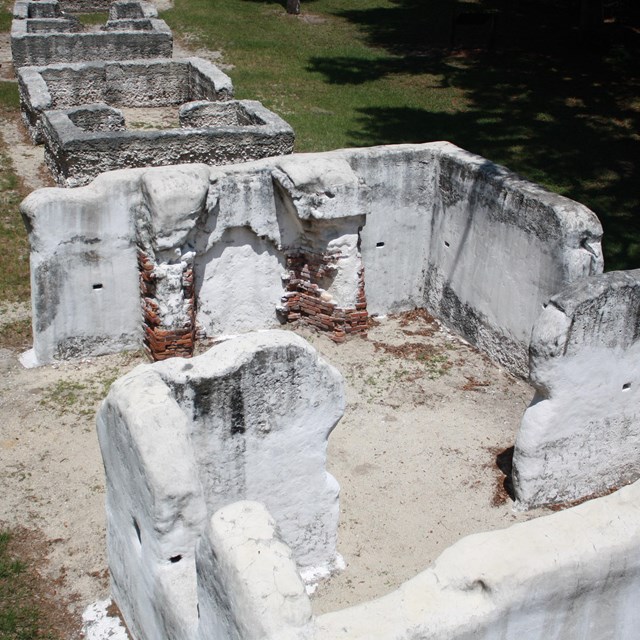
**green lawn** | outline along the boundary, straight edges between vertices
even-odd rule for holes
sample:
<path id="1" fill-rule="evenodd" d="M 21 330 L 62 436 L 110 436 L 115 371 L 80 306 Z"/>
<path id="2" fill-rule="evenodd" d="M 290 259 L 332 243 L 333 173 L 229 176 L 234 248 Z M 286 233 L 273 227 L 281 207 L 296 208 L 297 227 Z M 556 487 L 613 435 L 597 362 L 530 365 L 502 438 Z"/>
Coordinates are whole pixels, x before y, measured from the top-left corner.
<path id="1" fill-rule="evenodd" d="M 44 579 L 39 571 L 45 561 L 46 543 L 40 535 L 23 529 L 13 530 L 0 529 L 0 640 L 62 640 L 78 636 L 78 624 L 66 607 L 67 603 L 55 591 L 54 584 Z"/>
<path id="2" fill-rule="evenodd" d="M 285 118 L 296 130 L 298 151 L 325 150 L 349 146 L 446 140 L 484 156 L 594 209 L 604 224 L 607 269 L 640 267 L 640 196 L 638 166 L 640 155 L 640 21 L 637 15 L 624 17 L 623 24 L 608 23 L 601 37 L 582 42 L 572 24 L 576 18 L 561 7 L 569 2 L 491 0 L 499 10 L 495 50 L 486 52 L 487 32 L 485 25 L 459 30 L 453 53 L 449 48 L 452 0 L 303 0 L 301 17 L 287 16 L 280 2 L 265 0 L 175 0 L 175 8 L 162 15 L 177 33 L 197 35 L 202 45 L 223 51 L 239 98 L 256 98 Z M 16 114 L 14 89 L 1 82 L 0 108 Z M 2 207 L 13 206 L 17 191 L 12 178 Z M 481 8 L 490 0 L 475 0 L 477 4 L 459 1 L 458 6 Z M 0 23 L 6 31 L 9 23 L 5 0 Z M 13 240 L 5 228 L 2 252 Z M 10 288 L 21 298 L 26 288 Z"/>
<path id="3" fill-rule="evenodd" d="M 405 142 L 447 140 L 486 157 L 595 209 L 605 228 L 605 255 L 608 269 L 640 267 L 640 195 L 638 169 L 640 154 L 639 31 L 609 23 L 600 39 L 582 42 L 572 24 L 576 18 L 555 3 L 520 4 L 520 14 L 510 10 L 499 14 L 494 52 L 482 51 L 488 39 L 484 25 L 459 30 L 454 52 L 449 51 L 450 0 L 302 0 L 302 17 L 287 16 L 280 3 L 263 0 L 176 0 L 175 9 L 162 15 L 176 32 L 196 33 L 206 47 L 223 50 L 239 98 L 257 98 L 284 117 L 296 130 L 298 151 Z"/>

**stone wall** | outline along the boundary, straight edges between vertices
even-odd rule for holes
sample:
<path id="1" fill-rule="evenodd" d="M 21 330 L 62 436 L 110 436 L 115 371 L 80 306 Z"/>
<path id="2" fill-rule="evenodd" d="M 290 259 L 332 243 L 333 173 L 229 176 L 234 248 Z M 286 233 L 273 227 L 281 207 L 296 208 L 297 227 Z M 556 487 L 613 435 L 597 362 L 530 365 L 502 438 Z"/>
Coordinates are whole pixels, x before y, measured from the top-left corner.
<path id="1" fill-rule="evenodd" d="M 595 215 L 586 208 L 547 191 L 486 160 L 462 151 L 442 153 L 436 173 L 436 193 L 432 216 L 424 294 L 427 308 L 437 317 L 443 318 L 474 344 L 491 354 L 494 359 L 525 378 L 528 372 L 528 346 L 532 327 L 549 298 L 566 284 L 602 271 L 603 261 L 600 244 L 602 229 Z"/>
<path id="2" fill-rule="evenodd" d="M 61 7 L 63 11 L 73 13 L 84 13 L 105 12 L 109 11 L 111 0 L 61 0 Z"/>
<path id="3" fill-rule="evenodd" d="M 19 0 L 14 4 L 12 12 L 15 19 L 40 18 L 59 18 L 63 14 L 58 0 Z"/>
<path id="4" fill-rule="evenodd" d="M 293 332 L 266 331 L 228 339 L 189 361 L 175 359 L 136 368 L 113 385 L 97 416 L 98 433 L 106 472 L 107 540 L 113 594 L 135 638 L 192 638 L 199 621 L 195 561 L 196 547 L 213 513 L 236 500 L 256 500 L 267 505 L 295 564 L 293 575 L 300 571 L 312 580 L 329 573 L 337 560 L 338 484 L 325 470 L 327 437 L 344 413 L 343 377 L 320 358 L 312 347 Z M 209 580 L 223 579 L 221 575 L 208 575 Z M 256 569 L 264 564 L 259 558 Z"/>
<path id="5" fill-rule="evenodd" d="M 535 324 L 531 342 L 531 381 L 537 393 L 524 415 L 516 442 L 514 457 L 514 485 L 517 501 L 524 507 L 577 500 L 606 492 L 638 479 L 640 474 L 640 279 L 640 271 L 612 272 L 581 280 L 564 289 L 551 299 Z"/>
<path id="6" fill-rule="evenodd" d="M 601 226 L 594 214 L 579 204 L 548 192 L 448 143 L 429 143 L 288 156 L 221 168 L 189 167 L 124 171 L 102 175 L 89 186 L 69 194 L 63 190 L 37 191 L 22 204 L 32 242 L 35 358 L 42 363 L 66 356 L 62 345 L 79 334 L 88 337 L 86 355 L 96 352 L 92 344 L 100 343 L 105 352 L 118 348 L 120 330 L 106 321 L 86 326 L 79 312 L 72 324 L 62 309 L 83 309 L 86 305 L 81 292 L 59 286 L 68 278 L 78 278 L 61 265 L 55 287 L 58 303 L 46 307 L 52 321 L 39 320 L 38 298 L 49 276 L 47 264 L 59 264 L 70 249 L 89 253 L 96 248 L 75 233 L 69 211 L 110 211 L 109 216 L 128 221 L 119 231 L 135 258 L 137 212 L 166 208 L 159 198 L 150 203 L 148 185 L 166 181 L 173 189 L 162 197 L 174 204 L 163 225 L 168 230 L 188 219 L 188 231 L 175 240 L 172 251 L 184 256 L 192 251 L 198 324 L 204 335 L 216 335 L 275 326 L 292 293 L 290 257 L 341 255 L 335 275 L 318 282 L 318 298 L 336 302 L 336 308 L 372 315 L 424 306 L 516 374 L 527 376 L 529 338 L 534 322 L 548 299 L 569 283 L 602 270 L 600 247 Z M 102 277 L 111 287 L 137 291 L 139 274 L 134 258 L 124 282 Z M 132 321 L 140 316 L 138 293 L 132 299 L 120 295 L 120 308 Z M 332 316 L 323 305 L 317 305 L 326 325 Z M 362 309 L 361 278 L 365 275 L 366 309 Z M 87 270 L 82 264 L 73 263 L 74 272 Z M 457 187 L 463 183 L 470 187 L 466 194 Z M 66 245 L 68 237 L 80 238 Z"/>
<path id="7" fill-rule="evenodd" d="M 223 165 L 290 153 L 293 149 L 294 135 L 292 128 L 283 120 L 257 102 L 245 100 L 236 103 L 253 115 L 254 124 L 230 125 L 175 129 L 108 131 L 83 128 L 74 121 L 78 108 L 45 111 L 41 117 L 41 131 L 45 146 L 45 161 L 55 179 L 61 186 L 72 187 L 86 184 L 101 173 L 122 168 L 148 167 L 187 163 L 206 163 L 210 165 Z"/>
<path id="8" fill-rule="evenodd" d="M 640 562 L 636 553 L 640 540 L 640 487 L 637 483 L 612 495 L 567 510 L 496 531 L 467 536 L 444 551 L 430 567 L 382 598 L 312 618 L 309 614 L 309 605 L 294 580 L 273 584 L 273 566 L 284 575 L 291 574 L 291 563 L 283 552 L 268 556 L 259 577 L 250 562 L 268 545 L 269 535 L 264 514 L 252 504 L 238 503 L 220 512 L 210 524 L 198 563 L 201 580 L 198 592 L 201 611 L 221 611 L 225 599 L 204 580 L 211 563 L 212 549 L 227 578 L 239 575 L 261 585 L 271 585 L 270 594 L 238 586 L 239 579 L 229 579 L 227 597 L 242 593 L 240 615 L 263 621 L 261 640 L 458 640 L 544 640 L 555 637 L 564 640 L 601 640 L 605 638 L 633 640 L 640 625 L 640 613 L 636 604 L 640 589 Z M 253 535 L 252 521 L 261 533 L 249 559 L 237 552 Z M 235 516 L 237 537 L 221 542 L 221 532 L 230 529 L 225 520 Z M 251 631 L 236 627 L 233 633 L 221 637 L 256 640 Z M 202 618 L 198 638 L 204 640 L 213 627 L 210 617 Z M 270 538 L 277 544 L 277 535 Z"/>
<path id="9" fill-rule="evenodd" d="M 186 593 L 176 589 L 165 594 L 162 627 L 135 634 L 139 640 L 161 637 L 204 640 L 212 637 L 239 640 L 519 640 L 545 640 L 550 637 L 570 640 L 634 639 L 640 624 L 640 615 L 636 603 L 640 590 L 640 564 L 636 551 L 640 541 L 640 487 L 637 483 L 612 495 L 568 510 L 500 530 L 467 536 L 444 551 L 432 565 L 382 598 L 314 617 L 291 553 L 262 504 L 244 501 L 230 504 L 211 516 L 203 527 L 195 559 L 197 589 L 188 592 L 192 609 L 197 607 L 201 617 L 189 627 L 174 612 L 180 609 Z"/>
<path id="10" fill-rule="evenodd" d="M 97 60 L 121 60 L 172 57 L 173 40 L 171 31 L 165 22 L 156 18 L 151 18 L 146 21 L 149 29 L 139 30 L 120 21 L 110 22 L 109 30 L 76 32 L 80 24 L 66 18 L 57 18 L 49 20 L 45 30 L 39 30 L 40 24 L 37 18 L 13 19 L 11 30 L 11 48 L 14 67 L 45 65 L 61 62 L 73 62 Z"/>
<path id="11" fill-rule="evenodd" d="M 210 101 L 227 100 L 233 96 L 233 86 L 230 78 L 209 62 L 198 58 L 183 59 L 163 59 L 92 62 L 68 64 L 54 64 L 42 67 L 25 67 L 18 70 L 18 78 L 22 117 L 34 141 L 43 142 L 41 118 L 44 111 L 64 109 L 95 103 L 103 103 L 111 106 L 150 107 L 177 105 L 202 100 Z"/>

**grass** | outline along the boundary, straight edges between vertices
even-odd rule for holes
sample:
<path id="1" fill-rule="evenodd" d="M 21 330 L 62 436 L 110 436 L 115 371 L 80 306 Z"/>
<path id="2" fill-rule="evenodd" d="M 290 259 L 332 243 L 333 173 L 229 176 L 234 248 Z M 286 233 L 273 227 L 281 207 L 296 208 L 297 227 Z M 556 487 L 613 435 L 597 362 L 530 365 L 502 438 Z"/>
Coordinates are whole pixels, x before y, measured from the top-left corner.
<path id="1" fill-rule="evenodd" d="M 48 591 L 41 576 L 35 568 L 37 564 L 42 564 L 46 546 L 39 535 L 25 530 L 10 531 L 3 528 L 0 532 L 0 640 L 62 640 L 77 632 L 76 625 L 66 608 L 66 603 L 55 597 L 55 591 Z"/>
<path id="2" fill-rule="evenodd" d="M 67 414 L 76 416 L 94 418 L 97 409 L 97 405 L 107 396 L 110 386 L 123 373 L 117 366 L 101 372 L 89 381 L 83 382 L 72 379 L 64 379 L 58 380 L 44 389 L 40 404 L 56 413 L 59 417 Z M 135 357 L 139 352 L 131 352 L 130 357 Z"/>
<path id="3" fill-rule="evenodd" d="M 486 52 L 487 33 L 481 27 L 458 31 L 455 50 L 449 49 L 450 0 L 319 0 L 303 2 L 301 17 L 288 16 L 280 3 L 267 0 L 176 0 L 174 9 L 162 15 L 177 33 L 195 34 L 202 46 L 222 50 L 239 98 L 256 98 L 288 120 L 297 133 L 296 151 L 326 150 L 340 147 L 445 140 L 482 155 L 552 189 L 586 204 L 598 214 L 605 228 L 604 250 L 608 268 L 634 268 L 640 265 L 640 192 L 637 188 L 640 151 L 639 30 L 627 27 L 638 25 L 638 16 L 624 16 L 607 24 L 600 37 L 584 42 L 574 26 L 575 18 L 564 3 L 531 4 L 494 1 L 490 7 L 500 9 L 495 50 Z M 488 0 L 478 0 L 476 8 L 487 7 Z"/>
<path id="4" fill-rule="evenodd" d="M 0 300 L 12 302 L 28 300 L 30 296 L 29 275 L 29 252 L 25 229 L 18 208 L 21 201 L 27 195 L 10 161 L 4 141 L 0 136 Z M 0 81 L 0 119 L 12 119 L 19 118 L 19 95 L 17 83 L 12 81 Z M 12 17 L 10 11 L 12 4 L 9 0 L 0 0 L 0 31 L 9 33 Z"/>
<path id="5" fill-rule="evenodd" d="M 103 25 L 107 22 L 108 18 L 108 12 L 95 12 L 93 13 L 75 14 L 75 17 L 79 20 L 82 25 L 86 26 L 90 26 Z"/>
<path id="6" fill-rule="evenodd" d="M 9 301 L 27 301 L 30 295 L 29 276 L 29 249 L 25 229 L 19 211 L 19 204 L 26 194 L 23 189 L 7 155 L 5 150 L 0 144 L 0 300 Z M 0 96 L 2 95 L 0 86 Z"/>
<path id="7" fill-rule="evenodd" d="M 15 351 L 23 351 L 30 347 L 32 342 L 31 318 L 23 319 L 0 325 L 0 348 L 9 349 Z"/>

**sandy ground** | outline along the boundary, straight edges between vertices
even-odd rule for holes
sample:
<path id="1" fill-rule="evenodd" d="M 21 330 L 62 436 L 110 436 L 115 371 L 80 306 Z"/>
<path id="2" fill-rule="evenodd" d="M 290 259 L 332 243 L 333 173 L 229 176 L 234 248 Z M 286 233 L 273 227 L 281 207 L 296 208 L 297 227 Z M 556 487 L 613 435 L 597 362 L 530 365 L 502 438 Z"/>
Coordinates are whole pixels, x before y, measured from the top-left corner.
<path id="1" fill-rule="evenodd" d="M 320 586 L 314 596 L 315 612 L 329 611 L 384 594 L 429 565 L 444 548 L 467 534 L 506 526 L 537 514 L 516 514 L 502 489 L 503 475 L 496 465 L 496 456 L 511 447 L 520 418 L 533 393 L 529 387 L 494 366 L 487 358 L 421 314 L 413 314 L 378 321 L 365 338 L 354 338 L 342 346 L 304 328 L 299 331 L 345 375 L 348 403 L 346 414 L 330 438 L 328 468 L 342 486 L 339 548 L 348 568 Z M 18 364 L 18 351 L 0 347 L 0 522 L 42 530 L 49 540 L 49 575 L 59 579 L 59 592 L 79 615 L 90 603 L 109 596 L 104 533 L 104 476 L 94 425 L 94 415 L 112 380 L 146 359 L 141 353 L 120 354 L 28 370 Z M 30 190 L 53 184 L 42 167 L 42 147 L 32 147 L 20 122 L 3 121 L 1 131 L 16 169 Z M 28 305 L 10 305 L 0 302 L 0 338 L 9 323 L 29 317 Z M 8 37 L 0 37 L 0 73 L 3 79 L 11 79 Z M 219 53 L 187 50 L 188 43 L 178 43 L 176 55 L 200 55 L 219 62 Z M 145 115 L 136 110 L 126 113 L 129 122 L 144 122 Z M 164 126 L 165 115 L 160 112 L 146 126 Z"/>
<path id="2" fill-rule="evenodd" d="M 337 346 L 326 337 L 303 328 L 298 331 L 345 375 L 348 409 L 329 440 L 328 468 L 342 485 L 339 549 L 347 564 L 347 569 L 319 587 L 313 602 L 317 613 L 380 596 L 424 568 L 448 545 L 471 532 L 500 528 L 534 514 L 516 514 L 502 492 L 503 475 L 496 466 L 496 455 L 512 445 L 518 421 L 532 394 L 528 386 L 500 370 L 477 351 L 419 313 L 380 320 L 366 338 L 356 338 Z M 78 613 L 94 600 L 108 596 L 104 533 L 104 486 L 103 471 L 94 426 L 94 415 L 112 380 L 146 359 L 141 353 L 120 354 L 28 370 L 19 365 L 17 351 L 0 350 L 0 412 L 3 420 L 0 442 L 1 521 L 41 529 L 50 540 L 51 577 L 66 576 L 60 594 L 71 598 Z M 27 308 L 0 309 L 1 323 L 25 314 Z"/>

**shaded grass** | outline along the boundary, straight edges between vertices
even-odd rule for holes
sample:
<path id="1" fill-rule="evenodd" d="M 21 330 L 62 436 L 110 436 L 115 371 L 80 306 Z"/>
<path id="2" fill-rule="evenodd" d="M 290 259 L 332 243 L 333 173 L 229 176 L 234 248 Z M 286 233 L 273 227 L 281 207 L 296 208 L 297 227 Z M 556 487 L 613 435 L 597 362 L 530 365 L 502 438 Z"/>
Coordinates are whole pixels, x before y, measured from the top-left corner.
<path id="1" fill-rule="evenodd" d="M 0 300 L 10 301 L 27 301 L 30 296 L 29 273 L 29 251 L 26 231 L 19 210 L 19 204 L 27 194 L 13 168 L 1 137 L 0 140 Z M 19 95 L 17 82 L 7 81 L 0 81 L 0 118 L 7 119 L 19 118 Z M 12 18 L 9 10 L 12 4 L 9 0 L 0 0 L 0 31 L 9 32 Z M 7 331 L 6 326 L 3 331 Z"/>
<path id="2" fill-rule="evenodd" d="M 326 150 L 355 144 L 354 135 L 365 135 L 365 129 L 359 121 L 359 109 L 372 105 L 390 108 L 426 105 L 435 111 L 453 111 L 455 101 L 463 97 L 457 88 L 425 94 L 421 86 L 401 86 L 403 78 L 397 78 L 397 88 L 385 81 L 362 81 L 339 87 L 325 77 L 325 73 L 313 61 L 330 56 L 346 60 L 356 59 L 366 66 L 375 67 L 381 65 L 388 54 L 365 45 L 365 35 L 343 18 L 335 15 L 343 3 L 338 1 L 320 0 L 311 4 L 314 15 L 298 18 L 287 15 L 278 3 L 257 3 L 233 0 L 228 4 L 214 0 L 177 0 L 175 10 L 162 14 L 173 28 L 198 34 L 202 43 L 210 48 L 223 50 L 226 60 L 236 66 L 229 73 L 233 79 L 237 97 L 258 99 L 285 118 L 296 130 L 296 151 Z M 439 77 L 424 78 L 422 84 L 440 85 Z"/>
<path id="3" fill-rule="evenodd" d="M 474 4 L 458 2 L 465 9 L 499 9 L 495 50 L 485 51 L 489 36 L 484 25 L 457 29 L 454 51 L 449 48 L 452 0 L 362 0 L 350 3 L 334 0 L 303 1 L 301 17 L 287 16 L 281 3 L 258 0 L 176 0 L 175 9 L 162 15 L 178 33 L 195 33 L 203 46 L 222 50 L 239 97 L 258 99 L 285 118 L 295 128 L 297 151 L 327 150 L 340 147 L 445 140 L 482 155 L 593 209 L 604 223 L 606 268 L 633 268 L 640 265 L 640 198 L 638 164 L 640 156 L 640 74 L 638 70 L 639 35 L 637 15 L 615 16 L 598 37 L 585 42 L 576 29 L 577 16 L 569 3 L 516 3 L 480 0 Z"/>
<path id="4" fill-rule="evenodd" d="M 20 104 L 18 86 L 16 82 L 4 81 L 0 81 L 0 114 L 4 113 L 4 115 L 18 115 L 18 112 Z"/>
<path id="5" fill-rule="evenodd" d="M 0 149 L 0 299 L 7 301 L 27 301 L 30 296 L 29 271 L 29 248 L 25 229 L 19 211 L 19 204 L 26 194 L 23 190 L 18 179 L 4 150 Z"/>

